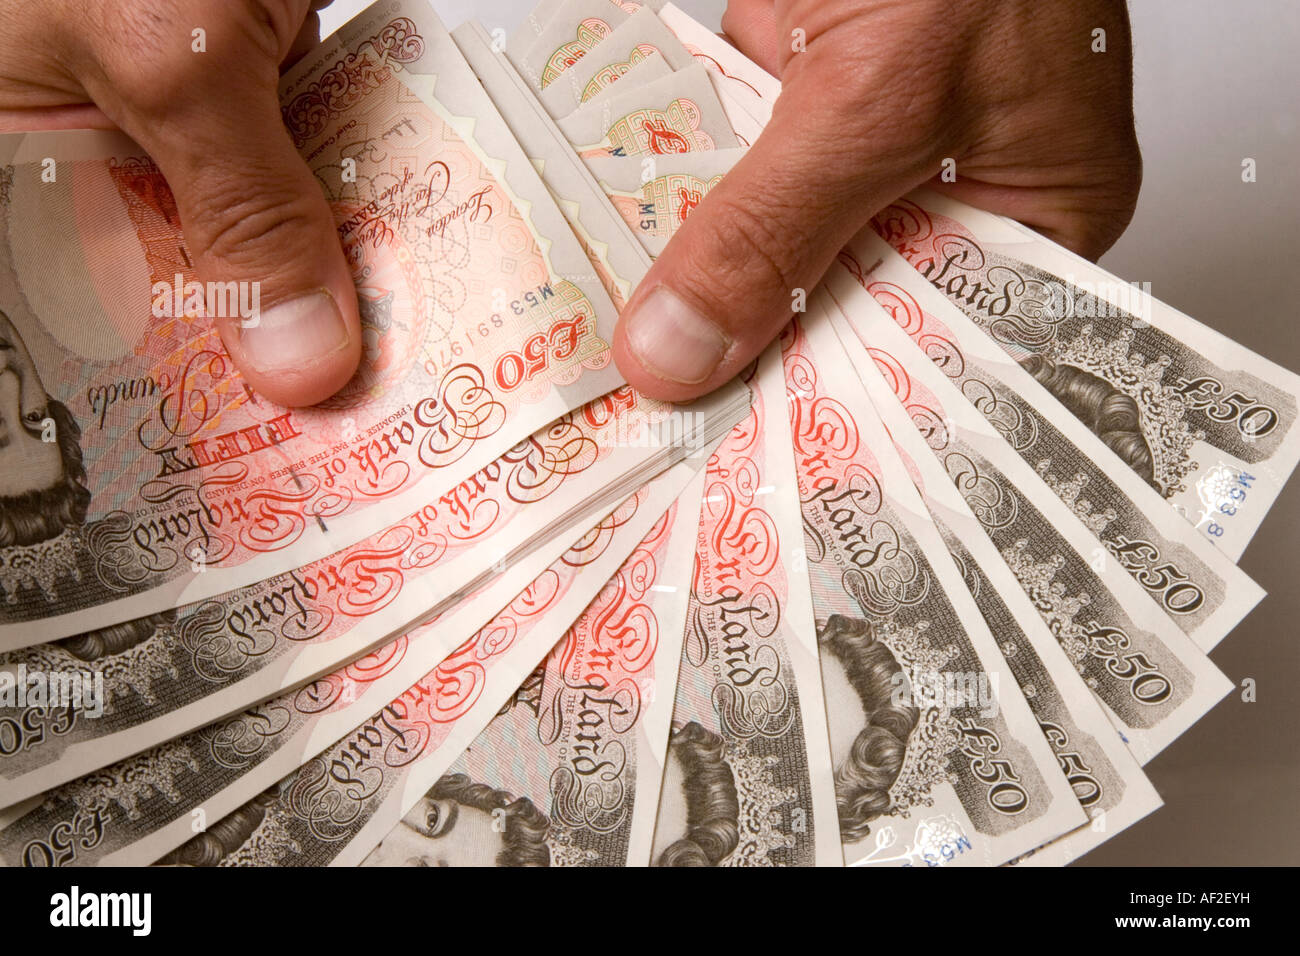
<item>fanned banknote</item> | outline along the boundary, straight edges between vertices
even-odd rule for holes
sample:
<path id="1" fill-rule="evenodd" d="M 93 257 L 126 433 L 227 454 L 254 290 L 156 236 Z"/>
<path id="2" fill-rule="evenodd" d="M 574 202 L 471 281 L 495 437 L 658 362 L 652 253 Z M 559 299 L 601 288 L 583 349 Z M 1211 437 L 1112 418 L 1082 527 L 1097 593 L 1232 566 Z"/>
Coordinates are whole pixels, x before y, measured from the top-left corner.
<path id="1" fill-rule="evenodd" d="M 696 64 L 649 83 L 630 89 L 615 87 L 608 96 L 586 104 L 558 121 L 557 126 L 581 157 L 663 154 L 731 148 L 740 145 L 704 68 Z"/>
<path id="2" fill-rule="evenodd" d="M 700 473 L 592 605 L 448 771 L 364 861 L 372 865 L 471 864 L 583 866 L 644 865 L 648 863 L 687 605 L 703 477 Z M 478 812 L 499 821 L 500 838 L 467 835 Z"/>
<path id="3" fill-rule="evenodd" d="M 745 152 L 742 147 L 658 156 L 606 156 L 587 159 L 585 163 L 605 193 L 651 257 L 657 257 L 687 218 Z"/>
<path id="4" fill-rule="evenodd" d="M 621 580 L 638 574 L 644 558 L 637 550 L 642 539 L 658 540 L 669 501 L 647 501 L 619 528 L 616 540 L 581 572 L 529 587 L 531 593 L 502 613 L 503 628 L 482 632 L 426 678 L 353 733 L 274 788 L 231 816 L 255 824 L 254 833 L 240 828 L 238 847 L 199 838 L 160 863 L 185 863 L 217 850 L 231 863 L 244 864 L 350 865 L 360 863 L 399 826 L 435 840 L 430 859 L 473 864 L 483 858 L 506 865 L 536 863 L 548 848 L 527 817 L 513 819 L 496 795 L 486 795 L 471 781 L 444 781 L 447 769 L 499 711 L 542 656 L 571 630 L 598 631 L 608 626 L 601 614 L 610 603 L 629 598 Z M 566 609 L 559 613 L 555 602 L 563 595 Z"/>
<path id="5" fill-rule="evenodd" d="M 382 528 L 468 477 L 548 421 L 619 384 L 608 347 L 617 313 L 545 188 L 430 8 L 415 0 L 362 15 L 295 68 L 281 86 L 286 124 L 334 208 L 345 250 L 358 278 L 365 337 L 364 368 L 342 392 L 315 409 L 274 407 L 247 390 L 221 347 L 206 311 L 259 318 L 255 290 L 201 287 L 195 277 L 173 200 L 156 166 L 127 139 L 108 133 L 25 134 L 0 138 L 0 337 L 10 346 L 7 367 L 24 382 L 19 439 L 2 451 L 8 481 L 0 505 L 0 648 L 36 643 L 196 601 L 308 563 Z M 436 99 L 413 95 L 403 76 L 436 85 Z M 45 157 L 55 158 L 53 183 L 44 181 Z"/>
<path id="6" fill-rule="evenodd" d="M 653 404 L 620 382 L 609 347 L 618 312 L 675 233 L 765 129 L 781 84 L 674 5 L 632 0 L 542 0 L 515 34 L 469 22 L 450 36 L 424 0 L 372 6 L 297 64 L 281 82 L 284 123 L 334 209 L 344 250 L 356 273 L 364 336 L 363 368 L 341 394 L 312 410 L 274 408 L 244 386 L 210 327 L 213 312 L 258 324 L 258 289 L 197 283 L 171 196 L 150 159 L 121 135 L 83 132 L 0 137 L 0 403 L 0 466 L 0 628 L 0 863 L 24 865 L 1064 865 L 1161 805 L 1140 766 L 1192 724 L 1231 686 L 1205 655 L 1263 595 L 1233 563 L 1299 457 L 1294 376 L 1015 224 L 921 190 L 888 208 L 850 245 L 797 320 L 740 379 L 690 407 Z M 28 696 L 27 673 L 103 678 L 97 701 Z"/>
<path id="7" fill-rule="evenodd" d="M 305 764 L 330 776 L 344 762 L 377 788 L 356 790 L 343 781 L 338 790 L 358 798 L 335 809 L 355 823 L 377 809 L 376 791 L 391 803 L 394 787 L 421 753 L 449 763 L 472 736 L 461 721 L 468 714 L 482 726 L 554 642 L 590 599 L 644 535 L 648 527 L 687 485 L 695 467 L 684 462 L 642 489 L 533 580 L 503 610 L 451 653 L 437 639 L 437 622 L 416 629 L 369 656 L 311 685 L 50 791 L 39 805 L 0 831 L 0 861 L 29 865 L 138 865 L 148 863 L 192 839 L 188 853 L 226 838 L 231 828 L 221 822 L 258 804 L 259 795 Z M 301 805 L 308 818 L 337 798 L 322 792 L 319 801 Z M 519 673 L 503 687 L 498 676 L 503 661 Z M 460 743 L 441 750 L 449 734 Z"/>
<path id="8" fill-rule="evenodd" d="M 1120 403 L 1131 408 L 1115 429 L 1127 431 L 1125 462 L 1233 560 L 1239 557 L 1300 460 L 1300 430 L 1296 424 L 1300 377 L 1150 296 L 1145 289 L 1122 280 L 1017 223 L 928 191 L 919 191 L 879 212 L 872 225 L 923 277 L 1088 424 L 1096 420 L 1101 406 Z"/>
<path id="9" fill-rule="evenodd" d="M 666 866 L 842 865 L 816 644 L 806 578 L 798 564 L 800 525 L 779 357 L 773 345 L 751 370 L 757 392 L 750 417 L 725 438 L 708 465 L 690 607 L 677 685 L 672 728 L 653 846 L 653 863 Z"/>
<path id="10" fill-rule="evenodd" d="M 881 212 L 873 220 L 876 229 L 929 282 L 1090 427 L 1097 422 L 1097 409 L 1107 402 L 1126 405 L 1124 452 L 1128 466 L 1235 562 L 1300 460 L 1300 429 L 1295 428 L 1300 377 L 1150 296 L 1145 289 L 1114 276 L 1012 220 L 979 210 L 923 189 Z M 710 71 L 737 132 L 752 142 L 766 122 L 781 83 L 669 3 L 659 15 Z M 745 129 L 739 119 L 748 111 L 755 124 Z"/>
<path id="11" fill-rule="evenodd" d="M 334 555 L 235 592 L 57 642 L 0 656 L 0 682 L 7 675 L 21 685 L 27 672 L 100 672 L 103 682 L 98 712 L 88 715 L 84 706 L 48 707 L 46 700 L 26 701 L 9 716 L 10 738 L 0 752 L 0 804 L 17 801 L 305 683 L 368 651 L 418 621 L 454 607 L 458 625 L 447 651 L 501 608 L 524 584 L 497 595 L 495 579 L 540 546 L 548 554 L 538 572 L 599 515 L 630 494 L 652 471 L 715 441 L 737 416 L 719 418 L 702 406 L 685 415 L 622 386 L 545 429 L 419 512 Z M 473 594 L 491 580 L 494 584 L 487 595 Z"/>
<path id="12" fill-rule="evenodd" d="M 781 340 L 813 608 L 815 613 L 845 863 L 867 865 L 1000 865 L 1078 826 L 1087 820 L 1015 680 L 825 314 L 814 299 L 806 316 L 793 324 Z"/>
<path id="13" fill-rule="evenodd" d="M 632 89 L 639 85 L 657 82 L 672 74 L 673 70 L 661 56 L 654 54 L 639 62 L 619 78 L 626 76 L 630 83 L 623 89 Z M 621 90 L 611 82 L 599 90 L 595 91 L 580 105 L 593 107 L 606 101 Z M 538 96 L 538 101 L 545 107 L 545 93 Z M 575 111 L 576 107 L 559 115 L 561 119 Z M 557 84 L 548 89 L 556 89 Z"/>
<path id="14" fill-rule="evenodd" d="M 565 0 L 540 26 L 540 31 L 531 37 L 529 27 L 535 20 L 530 19 L 505 46 L 505 51 L 534 90 L 541 91 L 545 89 L 626 21 L 637 6 L 633 4 L 614 3 L 609 0 Z"/>
<path id="15" fill-rule="evenodd" d="M 851 365 L 857 369 L 872 404 L 884 424 L 1002 654 L 1008 668 L 1038 722 L 1077 801 L 1090 818 L 1088 824 L 1018 859 L 1024 863 L 1064 865 L 1160 807 L 1160 798 L 1117 733 L 1071 659 L 1065 653 L 958 491 L 942 468 L 858 338 L 831 302 L 832 318 Z"/>
<path id="16" fill-rule="evenodd" d="M 635 83 L 643 83 L 658 76 L 647 76 L 640 68 L 644 63 L 657 61 L 661 70 L 669 72 L 686 67 L 693 62 L 690 54 L 650 8 L 642 8 L 634 13 L 580 59 L 540 92 L 539 101 L 552 117 L 562 117 L 608 89 L 625 76 Z"/>
<path id="17" fill-rule="evenodd" d="M 839 307 L 884 374 L 917 427 L 1060 642 L 1077 665 L 1140 761 L 1144 764 L 1202 716 L 1232 685 L 1190 638 L 1174 625 L 1153 598 L 1101 547 L 1081 517 L 1068 507 L 957 390 L 952 381 L 920 352 L 882 307 L 854 281 L 832 283 Z"/>
<path id="18" fill-rule="evenodd" d="M 692 18 L 673 3 L 664 3 L 658 11 L 658 16 L 686 48 L 697 62 L 706 67 L 714 78 L 720 94 L 732 98 L 741 112 L 764 123 L 773 103 L 779 95 L 781 88 L 780 81 L 755 64 L 719 35 Z"/>
<path id="19" fill-rule="evenodd" d="M 1126 477 L 1117 477 L 1119 461 L 1100 450 L 1101 440 L 1089 440 L 1088 433 L 1054 414 L 1052 422 L 1023 403 L 1014 403 L 1007 388 L 981 402 L 980 409 L 1033 419 L 1037 428 L 1023 430 L 1037 437 L 1061 436 L 1050 455 L 1026 458 L 1036 467 L 1051 469 L 1070 459 L 1070 473 L 1052 487 L 1079 514 L 1087 517 L 1089 531 L 1103 538 L 1106 550 L 1085 549 L 1081 552 L 1102 562 L 1108 555 L 1121 564 L 1204 649 L 1214 645 L 1263 595 L 1257 585 L 1185 536 L 1155 506 L 1151 494 L 1144 494 Z M 753 90 L 758 98 L 744 101 L 751 112 L 750 125 L 741 127 L 740 133 L 758 136 L 771 113 L 771 104 L 780 93 L 780 82 L 669 4 L 659 14 L 712 71 L 724 101 L 741 90 Z M 933 342 L 932 357 L 950 373 L 958 372 L 959 364 L 946 362 L 956 342 Z M 1103 503 L 1074 492 L 1090 479 L 1101 490 L 1113 490 Z M 1006 433 L 1009 422 L 996 413 L 990 418 Z M 833 270 L 828 281 L 842 292 L 843 280 Z M 862 267 L 888 268 L 871 255 Z M 1014 382 L 1014 371 L 1000 368 L 997 375 Z M 1234 502 L 1243 498 L 1246 489 L 1229 489 Z M 1126 493 L 1140 499 L 1140 506 L 1127 506 Z M 1105 537 L 1106 524 L 1115 512 L 1111 537 Z M 1022 375 L 1018 389 L 1031 391 Z M 1013 445 L 1024 445 L 1024 431 Z M 845 262 L 853 266 L 856 256 L 847 256 Z M 1079 446 L 1091 450 L 1091 454 L 1079 454 Z M 867 239 L 859 236 L 858 246 L 866 246 Z"/>
<path id="20" fill-rule="evenodd" d="M 454 38 L 485 89 L 501 111 L 512 133 L 535 165 L 574 233 L 578 236 L 592 266 L 609 296 L 621 308 L 650 265 L 650 260 L 625 223 L 606 200 L 599 187 L 539 101 L 505 55 L 496 50 L 484 27 L 470 20 L 455 30 Z"/>
<path id="21" fill-rule="evenodd" d="M 1263 591 L 1224 554 L 1169 508 L 1159 493 L 1130 470 L 1116 451 L 1133 455 L 1133 435 L 1119 425 L 1127 412 L 1136 417 L 1137 405 L 1125 397 L 1107 399 L 1108 412 L 1084 425 L 1032 374 L 1009 357 L 869 229 L 855 239 L 839 258 L 842 266 L 891 314 L 897 323 L 999 432 L 1007 442 L 1089 526 L 1109 555 L 1146 589 L 1172 619 L 1206 651 L 1213 647 L 1263 598 Z M 833 288 L 843 289 L 848 277 L 839 270 L 828 281 Z M 1079 395 L 1059 382 L 1052 387 Z"/>
<path id="22" fill-rule="evenodd" d="M 547 28 L 552 23 L 558 20 L 571 24 L 571 29 L 576 29 L 576 21 L 572 13 L 567 11 L 593 9 L 583 5 L 574 6 L 570 0 L 540 0 L 520 25 L 508 38 L 503 48 L 514 59 L 519 58 Z M 663 0 L 606 0 L 630 17 L 644 7 L 656 12 L 663 4 Z"/>

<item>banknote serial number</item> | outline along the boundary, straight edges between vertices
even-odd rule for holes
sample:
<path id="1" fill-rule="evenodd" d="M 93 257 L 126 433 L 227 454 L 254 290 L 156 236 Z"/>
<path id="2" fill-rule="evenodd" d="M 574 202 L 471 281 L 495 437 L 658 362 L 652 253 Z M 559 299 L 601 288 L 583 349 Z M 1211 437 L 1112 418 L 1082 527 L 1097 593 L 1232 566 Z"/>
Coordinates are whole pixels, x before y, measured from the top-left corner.
<path id="1" fill-rule="evenodd" d="M 1230 489 L 1224 493 L 1224 498 L 1218 504 L 1216 510 L 1218 515 L 1222 515 L 1226 517 L 1234 517 L 1246 500 L 1247 492 L 1256 477 L 1244 472 L 1240 472 L 1237 477 L 1237 486 Z M 1206 530 L 1209 535 L 1216 537 L 1222 537 L 1226 530 L 1225 525 L 1216 520 L 1208 522 Z"/>

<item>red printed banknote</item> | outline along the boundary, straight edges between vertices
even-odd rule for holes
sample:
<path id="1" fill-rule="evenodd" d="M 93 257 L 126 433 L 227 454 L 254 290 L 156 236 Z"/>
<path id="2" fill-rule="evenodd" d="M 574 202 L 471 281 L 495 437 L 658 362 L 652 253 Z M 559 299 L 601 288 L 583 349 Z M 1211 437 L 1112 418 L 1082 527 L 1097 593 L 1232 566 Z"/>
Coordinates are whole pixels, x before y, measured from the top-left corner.
<path id="1" fill-rule="evenodd" d="M 941 294 L 1014 362 L 1024 367 L 1090 428 L 1102 406 L 1123 408 L 1124 427 L 1112 436 L 1120 460 L 1231 560 L 1237 560 L 1300 460 L 1300 429 L 1296 425 L 1300 377 L 1157 299 L 1142 284 L 1126 282 L 1011 219 L 980 210 L 929 190 L 920 190 L 882 210 L 873 220 L 874 229 L 910 263 L 920 279 Z M 752 142 L 767 122 L 781 83 L 670 3 L 664 5 L 659 16 L 714 75 L 722 102 L 738 134 Z"/>
<path id="2" fill-rule="evenodd" d="M 561 72 L 557 79 L 540 90 L 538 98 L 550 116 L 560 118 L 597 97 L 608 93 L 618 81 L 627 76 L 632 83 L 643 83 L 692 63 L 690 54 L 650 8 L 642 8 L 632 14 L 612 31 L 586 55 Z"/>
<path id="3" fill-rule="evenodd" d="M 701 472 L 587 610 L 460 757 L 364 861 L 368 865 L 454 865 L 645 866 L 649 861 L 688 599 L 703 476 Z M 481 814 L 501 822 L 490 837 Z"/>
<path id="4" fill-rule="evenodd" d="M 257 289 L 202 286 L 192 268 L 173 199 L 156 166 L 129 141 L 108 133 L 29 134 L 0 137 L 0 382 L 9 438 L 0 449 L 0 648 L 37 643 L 189 603 L 302 566 L 385 527 L 462 482 L 539 427 L 620 384 L 607 349 L 617 313 L 559 210 L 431 9 L 419 0 L 401 0 L 366 13 L 300 63 L 282 82 L 284 121 L 332 205 L 362 302 L 365 359 L 362 370 L 341 393 L 317 408 L 291 410 L 271 405 L 247 389 L 222 348 L 208 316 L 226 310 L 248 324 L 258 321 Z"/>
<path id="5" fill-rule="evenodd" d="M 998 866 L 1084 823 L 1086 818 L 972 596 L 817 299 L 806 316 L 789 327 L 781 342 L 788 391 L 795 462 L 808 549 L 807 563 L 816 620 L 838 810 L 846 864 Z"/>
<path id="6" fill-rule="evenodd" d="M 655 866 L 842 865 L 835 815 L 835 800 L 813 618 L 802 546 L 802 534 L 779 358 L 774 345 L 750 372 L 757 393 L 750 416 L 728 435 L 708 463 L 691 596 L 653 847 Z"/>
<path id="7" fill-rule="evenodd" d="M 419 753 L 441 753 L 448 764 L 468 739 L 444 752 L 439 746 L 469 713 L 483 725 L 550 647 L 545 632 L 557 639 L 658 517 L 686 487 L 697 466 L 683 462 L 623 503 L 522 589 L 504 609 L 457 648 L 450 650 L 445 637 L 465 622 L 453 609 L 446 618 L 417 627 L 371 654 L 300 689 L 47 792 L 40 802 L 0 831 L 0 859 L 15 865 L 140 865 L 154 861 L 199 834 L 222 834 L 228 829 L 217 822 L 241 807 L 312 759 L 336 779 L 340 767 L 335 757 L 354 761 L 364 753 L 374 762 L 353 769 L 388 793 Z M 496 675 L 502 662 L 519 673 L 502 687 Z M 372 795 L 340 783 L 342 793 Z M 336 798 L 323 793 L 318 809 Z M 518 584 L 518 571 L 502 575 Z"/>
<path id="8" fill-rule="evenodd" d="M 558 121 L 557 125 L 581 158 L 667 154 L 730 148 L 740 145 L 703 67 L 693 65 L 655 81 L 628 89 L 629 84 L 614 88 L 606 98 L 590 102 Z"/>
<path id="9" fill-rule="evenodd" d="M 493 602 L 471 594 L 541 548 L 546 555 L 537 572 L 602 513 L 630 494 L 648 473 L 714 437 L 704 432 L 674 436 L 683 441 L 677 452 L 662 431 L 672 423 L 696 421 L 622 386 L 536 434 L 413 515 L 325 559 L 227 594 L 63 640 L 0 655 L 0 677 L 20 683 L 23 672 L 101 674 L 103 698 L 96 714 L 74 706 L 49 707 L 39 700 L 0 714 L 0 805 L 12 803 L 300 685 L 368 651 L 420 620 L 452 607 L 463 627 L 455 642 L 490 618 L 533 574 Z"/>
<path id="10" fill-rule="evenodd" d="M 529 15 L 521 26 L 503 43 L 497 43 L 536 90 L 543 90 L 562 74 L 582 60 L 588 52 L 599 44 L 644 7 L 658 5 L 641 3 L 636 0 L 543 0 Z"/>
<path id="11" fill-rule="evenodd" d="M 623 637 L 634 643 L 639 636 L 617 626 L 619 611 L 630 609 L 645 596 L 639 585 L 647 561 L 642 544 L 648 540 L 651 551 L 663 540 L 670 500 L 640 501 L 635 515 L 625 517 L 598 558 L 575 569 L 557 568 L 533 585 L 482 632 L 362 726 L 263 795 L 230 816 L 230 823 L 240 822 L 236 835 L 249 837 L 237 846 L 225 839 L 220 848 L 230 864 L 350 865 L 383 862 L 388 851 L 434 864 L 518 863 L 541 862 L 525 821 L 514 820 L 503 810 L 499 794 L 484 795 L 487 785 L 456 786 L 463 781 L 447 780 L 449 767 L 518 690 L 543 656 L 561 640 L 600 640 L 612 654 Z M 159 862 L 190 863 L 219 849 L 205 834 Z"/>
<path id="12" fill-rule="evenodd" d="M 529 85 L 479 22 L 467 21 L 454 31 L 453 37 L 521 146 L 536 166 L 549 190 L 555 196 L 568 223 L 581 242 L 588 259 L 612 300 L 621 309 L 652 262 L 609 202 Z"/>
<path id="13" fill-rule="evenodd" d="M 608 156 L 586 160 L 586 165 L 629 227 L 652 258 L 660 255 L 668 242 L 689 216 L 743 154 L 743 149 L 726 149 L 657 156 Z"/>

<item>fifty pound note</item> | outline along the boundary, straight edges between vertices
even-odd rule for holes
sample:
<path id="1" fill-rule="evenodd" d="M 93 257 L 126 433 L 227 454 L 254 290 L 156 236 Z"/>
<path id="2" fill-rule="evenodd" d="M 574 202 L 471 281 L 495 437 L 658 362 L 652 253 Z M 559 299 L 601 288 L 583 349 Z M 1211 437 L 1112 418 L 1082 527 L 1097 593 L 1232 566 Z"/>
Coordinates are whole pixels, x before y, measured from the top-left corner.
<path id="1" fill-rule="evenodd" d="M 363 368 L 342 392 L 316 409 L 273 407 L 246 388 L 220 344 L 209 315 L 229 314 L 248 324 L 259 321 L 258 287 L 199 285 L 174 204 L 158 168 L 132 142 L 104 132 L 0 136 L 0 384 L 6 440 L 0 450 L 0 649 L 45 641 L 201 599 L 307 563 L 382 528 L 470 475 L 538 427 L 618 384 L 608 347 L 617 315 L 565 221 L 432 11 L 424 3 L 404 2 L 354 22 L 296 68 L 282 86 L 285 123 L 334 208 L 339 235 L 358 282 L 364 341 Z M 436 71 L 436 100 L 413 94 L 404 76 L 430 87 Z"/>
<path id="2" fill-rule="evenodd" d="M 689 484 L 692 465 L 683 463 L 646 485 L 534 577 L 497 615 L 449 652 L 439 628 L 467 633 L 456 609 L 448 619 L 412 629 L 388 645 L 317 682 L 45 793 L 0 831 L 0 862 L 18 865 L 144 865 L 190 841 L 183 858 L 201 863 L 219 842 L 232 855 L 237 843 L 228 842 L 236 824 L 217 821 L 246 819 L 245 805 L 324 751 L 342 761 L 327 764 L 333 779 L 355 772 L 385 792 L 415 755 L 433 753 L 448 764 L 475 733 L 440 752 L 436 744 L 468 718 L 485 723 L 636 545 L 662 510 Z M 522 669 L 482 709 L 475 709 L 480 698 L 497 686 L 497 670 L 519 664 Z M 304 805 L 309 815 L 335 799 L 325 792 L 319 803 Z M 339 790 L 364 804 L 374 792 Z M 335 822 L 356 808 L 355 802 L 336 806 Z M 521 576 L 512 568 L 500 577 L 518 585 Z M 398 731 L 397 737 L 376 741 L 375 735 Z M 533 649 L 519 644 L 536 640 L 544 645 Z M 551 627 L 553 638 L 532 635 Z M 383 835 L 378 831 L 364 853 Z M 527 660 L 513 661 L 517 651 Z"/>
<path id="3" fill-rule="evenodd" d="M 474 612 L 472 602 L 464 602 L 433 622 L 407 630 L 391 643 L 311 683 L 44 793 L 33 805 L 11 814 L 0 835 L 0 859 L 31 865 L 144 865 L 156 860 L 281 780 L 377 713 L 398 714 L 430 697 L 435 723 L 453 722 L 482 690 L 481 671 L 544 615 L 576 615 L 586 599 L 571 597 L 586 569 L 598 566 L 591 587 L 598 587 L 639 538 L 622 530 L 646 509 L 666 507 L 691 478 L 692 466 L 683 462 L 652 481 L 586 532 L 548 564 L 531 559 L 506 570 L 477 597 L 497 610 L 490 621 Z"/>
<path id="4" fill-rule="evenodd" d="M 1106 552 L 1137 581 L 1179 627 L 1207 651 L 1223 638 L 1263 596 L 1262 590 L 1222 552 L 1179 515 L 1111 449 L 1131 448 L 1132 433 L 1112 426 L 1125 419 L 1126 402 L 1111 399 L 1112 414 L 1082 422 L 1029 372 L 1005 353 L 871 230 L 864 230 L 839 256 L 844 269 L 833 270 L 826 284 L 839 300 L 858 296 L 849 288 L 854 281 L 871 295 L 1028 465 L 1032 466 L 1050 490 L 1084 520 Z M 885 318 L 881 310 L 861 310 L 854 313 L 863 342 L 872 344 L 872 331 L 865 323 Z"/>
<path id="5" fill-rule="evenodd" d="M 614 88 L 607 97 L 589 102 L 559 121 L 557 125 L 583 159 L 601 156 L 659 155 L 730 148 L 740 145 L 703 67 L 693 65 L 647 84 L 630 89 Z"/>
<path id="6" fill-rule="evenodd" d="M 750 417 L 734 429 L 709 461 L 698 538 L 697 556 L 653 848 L 653 863 L 662 866 L 842 865 L 816 645 L 806 577 L 800 570 L 800 522 L 779 358 L 773 346 L 760 359 L 754 374 L 757 391 Z"/>
<path id="7" fill-rule="evenodd" d="M 545 864 L 551 856 L 545 817 L 539 812 L 510 815 L 499 791 L 447 771 L 497 714 L 551 648 L 577 631 L 576 644 L 597 640 L 608 654 L 635 654 L 645 630 L 624 627 L 622 617 L 645 599 L 647 551 L 660 558 L 672 517 L 663 514 L 676 495 L 662 496 L 668 486 L 657 482 L 640 491 L 635 509 L 585 551 L 594 552 L 582 567 L 550 569 L 500 615 L 428 675 L 318 757 L 159 862 L 204 865 L 348 865 L 407 861 L 433 865 Z"/>
<path id="8" fill-rule="evenodd" d="M 575 866 L 644 865 L 648 863 L 688 598 L 703 477 L 700 473 L 597 598 L 479 736 L 364 862 L 371 865 L 471 864 Z M 470 839 L 485 818 L 501 820 L 500 839 Z"/>
<path id="9" fill-rule="evenodd" d="M 663 428 L 674 427 L 670 408 L 623 386 L 549 425 L 449 492 L 362 541 L 305 566 L 214 598 L 69 638 L 0 655 L 0 805 L 19 800 L 297 686 L 364 653 L 416 621 L 444 612 L 462 620 L 479 597 L 467 593 L 504 576 L 503 572 L 566 540 L 557 530 L 569 523 L 571 540 L 599 513 L 631 493 L 656 461 L 667 463 Z M 82 673 L 89 684 L 91 669 L 103 678 L 100 714 L 87 714 L 83 707 L 26 703 L 2 692 L 25 683 L 24 672 Z M 490 595 L 477 622 L 486 621 L 505 601 Z M 708 431 L 682 435 L 691 444 L 707 445 Z M 715 426 L 714 435 L 724 429 L 734 416 Z"/>
<path id="10" fill-rule="evenodd" d="M 522 74 L 536 90 L 543 90 L 562 73 L 576 64 L 592 49 L 612 33 L 616 27 L 628 19 L 630 11 L 608 0 L 565 0 L 543 21 L 536 20 L 536 11 L 505 45 L 505 51 Z"/>
<path id="11" fill-rule="evenodd" d="M 1239 557 L 1300 459 L 1300 429 L 1295 428 L 1300 377 L 1165 304 L 1019 224 L 922 189 L 880 212 L 872 221 L 877 232 L 929 282 L 1091 428 L 1107 430 L 1109 441 L 1131 469 L 1234 561 Z M 780 90 L 779 82 L 669 3 L 660 16 L 719 80 L 719 91 L 738 132 L 752 140 L 767 119 Z M 737 119 L 746 109 L 754 116 L 752 128 Z"/>
<path id="12" fill-rule="evenodd" d="M 1170 619 L 1148 592 L 1100 545 L 1084 520 L 1047 486 L 1042 477 L 1018 455 L 937 366 L 925 357 L 873 297 L 852 281 L 835 285 L 839 308 L 906 409 L 909 416 L 1048 625 L 1082 673 L 1137 758 L 1145 763 L 1193 724 L 1231 688 L 1231 683 Z"/>
<path id="13" fill-rule="evenodd" d="M 621 216 L 649 254 L 655 257 L 661 254 L 671 238 L 712 189 L 716 187 L 744 153 L 743 147 L 656 156 L 608 156 L 589 159 L 585 163 Z"/>
<path id="14" fill-rule="evenodd" d="M 1233 559 L 1238 558 L 1300 459 L 1300 430 L 1296 426 L 1299 377 L 1018 224 L 924 190 L 881 210 L 872 221 L 875 230 L 927 280 L 1092 428 L 1106 422 L 1112 446 L 1128 465 Z"/>
<path id="15" fill-rule="evenodd" d="M 1085 822 L 1086 818 L 963 580 L 825 313 L 816 301 L 805 322 L 796 322 L 782 339 L 796 463 L 808 551 L 807 564 L 818 631 L 840 825 L 846 863 L 878 865 L 999 865 Z"/>
<path id="16" fill-rule="evenodd" d="M 644 74 L 640 67 L 658 60 L 657 73 L 670 72 L 691 64 L 692 57 L 651 9 L 643 8 L 634 13 L 577 63 L 562 73 L 558 79 L 541 91 L 540 100 L 550 115 L 557 117 L 563 116 L 605 91 L 625 76 L 635 83 L 658 77 Z"/>
<path id="17" fill-rule="evenodd" d="M 1065 864 L 1159 807 L 1160 799 L 1076 667 L 1013 574 L 886 381 L 870 355 L 841 315 L 832 311 L 832 323 L 840 334 L 840 341 L 916 485 L 975 602 L 1055 756 L 1079 804 L 1090 818 L 1089 825 L 1056 839 L 1030 856 L 1036 865 Z"/>

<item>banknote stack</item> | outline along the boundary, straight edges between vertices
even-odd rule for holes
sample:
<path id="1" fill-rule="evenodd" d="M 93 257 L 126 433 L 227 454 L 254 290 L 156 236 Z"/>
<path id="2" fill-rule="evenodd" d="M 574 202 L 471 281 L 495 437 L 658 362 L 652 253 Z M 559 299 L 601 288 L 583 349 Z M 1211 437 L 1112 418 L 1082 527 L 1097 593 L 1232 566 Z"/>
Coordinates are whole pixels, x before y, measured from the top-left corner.
<path id="1" fill-rule="evenodd" d="M 664 406 L 621 381 L 608 346 L 620 308 L 673 233 L 762 132 L 780 84 L 670 3 L 544 0 L 513 36 L 470 22 L 449 33 L 424 0 L 377 3 L 295 66 L 281 87 L 284 123 L 331 203 L 361 299 L 363 368 L 343 392 L 314 409 L 277 408 L 244 385 L 211 328 L 216 307 L 256 323 L 242 291 L 198 282 L 166 181 L 136 145 L 112 133 L 69 132 L 0 136 L 0 860 L 9 865 L 1064 865 L 1161 806 L 1142 768 L 1232 689 L 1207 655 L 1264 595 L 1235 563 L 1300 457 L 1295 376 L 1015 223 L 924 190 L 882 209 L 742 380 L 690 406 Z"/>

